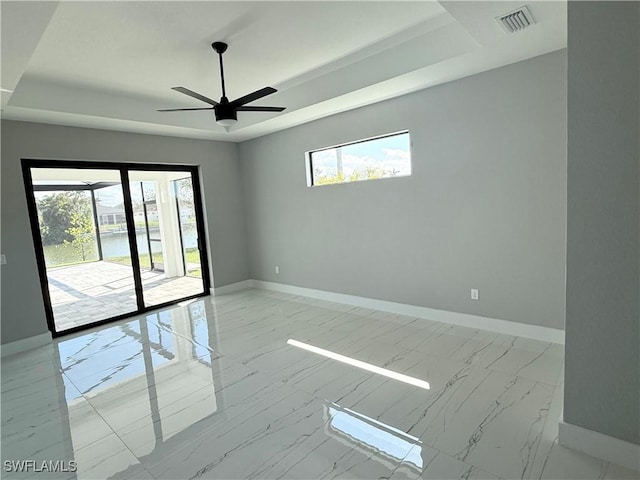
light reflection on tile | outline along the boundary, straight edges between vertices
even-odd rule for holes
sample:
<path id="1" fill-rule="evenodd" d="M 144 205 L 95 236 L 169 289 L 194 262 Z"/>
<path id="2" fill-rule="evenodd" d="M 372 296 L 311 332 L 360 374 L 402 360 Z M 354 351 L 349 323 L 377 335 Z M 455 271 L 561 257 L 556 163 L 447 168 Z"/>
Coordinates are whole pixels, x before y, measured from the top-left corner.
<path id="1" fill-rule="evenodd" d="M 384 377 L 393 379 L 426 390 L 430 390 L 429 382 L 402 374 L 385 368 L 380 366 L 371 364 L 355 358 L 343 355 L 292 339 L 288 339 L 287 344 L 321 355 L 332 360 L 341 362 Z"/>
<path id="2" fill-rule="evenodd" d="M 368 452 L 375 460 L 383 463 L 392 469 L 396 468 L 398 462 L 410 463 L 417 469 L 422 469 L 423 465 L 422 456 L 422 446 L 420 440 L 390 426 L 361 414 L 333 403 L 325 406 L 325 416 L 327 420 L 326 429 L 327 434 L 337 439 L 346 445 L 351 446 L 362 452 Z"/>
<path id="3" fill-rule="evenodd" d="M 557 445 L 556 436 L 562 405 L 563 350 L 557 345 L 280 293 L 252 290 L 211 298 L 200 299 L 59 339 L 52 345 L 2 360 L 2 459 L 77 460 L 78 473 L 37 474 L 37 478 L 394 478 L 490 479 L 501 478 L 632 478 L 639 475 Z M 287 345 L 290 338 L 430 383 L 429 391 Z M 35 477 L 33 471 L 14 478 Z"/>

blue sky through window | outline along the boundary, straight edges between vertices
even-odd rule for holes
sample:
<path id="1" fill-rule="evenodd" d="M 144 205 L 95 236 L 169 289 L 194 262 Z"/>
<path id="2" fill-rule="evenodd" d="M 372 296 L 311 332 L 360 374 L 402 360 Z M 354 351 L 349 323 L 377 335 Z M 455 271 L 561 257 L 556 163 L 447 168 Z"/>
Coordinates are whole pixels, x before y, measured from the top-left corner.
<path id="1" fill-rule="evenodd" d="M 332 183 L 390 177 L 411 175 L 410 139 L 408 132 L 399 134 L 345 145 L 334 148 L 311 152 L 314 184 Z M 345 179 L 338 178 L 340 171 Z"/>

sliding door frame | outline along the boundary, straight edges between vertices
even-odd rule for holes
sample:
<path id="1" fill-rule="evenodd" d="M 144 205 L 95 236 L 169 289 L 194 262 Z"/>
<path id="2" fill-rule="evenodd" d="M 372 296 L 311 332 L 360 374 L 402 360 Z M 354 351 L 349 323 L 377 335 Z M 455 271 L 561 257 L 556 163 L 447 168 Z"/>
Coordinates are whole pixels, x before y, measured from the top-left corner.
<path id="1" fill-rule="evenodd" d="M 22 158 L 21 162 L 29 217 L 47 325 L 53 337 L 66 335 L 169 306 L 188 300 L 209 295 L 211 286 L 209 268 L 202 192 L 199 179 L 199 168 L 195 165 L 116 162 L 76 160 L 65 160 Z M 31 168 L 83 169 L 119 171 L 124 198 L 125 218 L 127 225 L 137 306 L 136 311 L 96 321 L 57 332 L 51 299 L 43 244 L 40 230 L 35 193 L 31 172 Z M 135 222 L 128 175 L 131 170 L 140 171 L 177 171 L 191 174 L 200 258 L 201 262 L 203 292 L 148 307 L 145 306 L 138 251 L 135 234 Z"/>

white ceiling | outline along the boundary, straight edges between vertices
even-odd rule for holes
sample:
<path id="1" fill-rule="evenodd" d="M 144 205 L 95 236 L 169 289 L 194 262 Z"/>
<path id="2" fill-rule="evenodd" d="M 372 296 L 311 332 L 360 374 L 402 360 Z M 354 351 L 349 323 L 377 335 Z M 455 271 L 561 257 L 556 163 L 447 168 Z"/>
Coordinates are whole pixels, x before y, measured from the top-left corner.
<path id="1" fill-rule="evenodd" d="M 371 1 L 197 2 L 144 1 L 138 2 L 108 1 L 14 2 L 2 0 L 0 4 L 1 24 L 1 88 L 14 91 L 2 93 L 2 118 L 126 131 L 232 141 L 242 141 L 336 113 L 414 91 L 566 47 L 566 1 L 492 1 Z M 227 96 L 232 99 L 269 85 L 280 91 L 251 105 L 287 106 L 283 113 L 239 112 L 239 122 L 228 131 L 216 125 L 212 112 L 157 113 L 158 108 L 207 107 L 201 102 L 169 89 L 181 85 L 218 100 L 221 95 L 217 56 L 209 45 L 214 41 L 226 41 L 230 48 L 224 56 Z M 494 18 L 526 4 L 538 23 L 523 32 L 505 34 Z"/>

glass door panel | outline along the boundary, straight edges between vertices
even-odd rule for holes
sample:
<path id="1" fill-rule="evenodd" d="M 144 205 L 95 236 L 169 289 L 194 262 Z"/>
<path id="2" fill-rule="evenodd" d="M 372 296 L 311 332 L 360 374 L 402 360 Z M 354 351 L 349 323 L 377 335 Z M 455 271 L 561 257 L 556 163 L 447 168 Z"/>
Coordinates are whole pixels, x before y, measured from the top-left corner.
<path id="1" fill-rule="evenodd" d="M 129 174 L 133 193 L 133 186 L 136 182 L 141 193 L 142 207 L 141 211 L 149 246 L 140 252 L 144 307 L 154 306 L 204 293 L 205 289 L 201 273 L 202 269 L 198 241 L 191 174 L 184 171 L 153 171 L 131 170 Z M 148 263 L 143 261 L 143 252 L 150 252 Z M 179 189 L 177 181 L 182 182 Z M 188 235 L 185 243 L 185 231 Z"/>
<path id="2" fill-rule="evenodd" d="M 44 251 L 47 284 L 56 332 L 60 332 L 137 311 L 138 307 L 124 206 L 124 195 L 118 170 L 50 168 L 30 168 L 38 218 L 39 231 Z"/>

